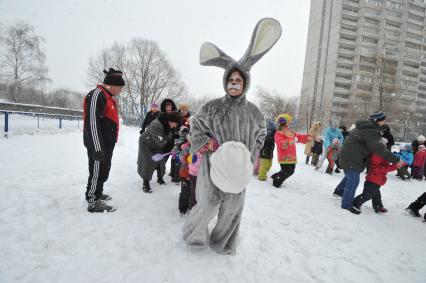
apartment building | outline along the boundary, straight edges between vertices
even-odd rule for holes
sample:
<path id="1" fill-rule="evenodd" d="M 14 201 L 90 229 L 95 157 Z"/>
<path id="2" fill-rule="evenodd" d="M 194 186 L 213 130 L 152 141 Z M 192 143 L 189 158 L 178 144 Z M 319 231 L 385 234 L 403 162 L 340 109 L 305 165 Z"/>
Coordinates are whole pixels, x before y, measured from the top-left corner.
<path id="1" fill-rule="evenodd" d="M 356 119 L 365 118 L 372 110 L 381 108 L 390 115 L 389 121 L 393 132 L 399 139 L 408 140 L 426 131 L 426 35 L 425 16 L 426 0 L 311 0 L 310 16 L 298 121 L 306 125 L 318 120 L 327 123 L 333 116 L 349 127 Z"/>

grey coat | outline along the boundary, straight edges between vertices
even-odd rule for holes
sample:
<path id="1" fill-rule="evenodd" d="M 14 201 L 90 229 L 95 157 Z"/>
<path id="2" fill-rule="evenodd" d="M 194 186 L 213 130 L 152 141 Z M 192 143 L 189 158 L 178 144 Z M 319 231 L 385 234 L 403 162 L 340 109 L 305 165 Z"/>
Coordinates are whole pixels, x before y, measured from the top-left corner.
<path id="1" fill-rule="evenodd" d="M 150 181 L 152 177 L 153 173 L 161 161 L 155 162 L 151 158 L 154 154 L 161 153 L 163 149 L 169 141 L 171 137 L 171 134 L 166 134 L 164 126 L 157 118 L 149 125 L 145 132 L 140 135 L 139 142 L 139 146 L 138 157 L 137 161 L 138 167 L 137 171 L 143 180 Z"/>

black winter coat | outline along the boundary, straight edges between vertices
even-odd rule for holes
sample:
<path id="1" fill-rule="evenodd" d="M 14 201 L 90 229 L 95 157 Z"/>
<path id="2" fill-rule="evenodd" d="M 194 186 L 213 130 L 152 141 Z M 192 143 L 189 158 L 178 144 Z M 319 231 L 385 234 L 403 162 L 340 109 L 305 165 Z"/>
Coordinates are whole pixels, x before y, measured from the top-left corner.
<path id="1" fill-rule="evenodd" d="M 273 154 L 275 146 L 274 138 L 275 132 L 276 131 L 270 131 L 265 137 L 264 145 L 263 146 L 259 153 L 259 158 L 264 159 L 273 159 Z"/>
<path id="2" fill-rule="evenodd" d="M 356 122 L 356 126 L 350 133 L 343 145 L 340 157 L 340 167 L 343 169 L 349 169 L 361 172 L 365 169 L 367 159 L 370 154 L 374 153 L 382 157 L 386 160 L 392 163 L 396 163 L 400 160 L 396 156 L 385 147 L 381 139 L 380 127 L 378 123 L 367 120 L 361 120 Z"/>
<path id="3" fill-rule="evenodd" d="M 140 132 L 141 135 L 151 123 L 153 121 L 158 117 L 159 113 L 157 110 L 157 112 L 149 111 L 146 115 L 143 122 L 141 131 Z"/>
<path id="4" fill-rule="evenodd" d="M 323 150 L 323 141 L 317 142 L 318 141 L 314 141 L 314 146 L 312 148 L 312 153 L 314 153 L 320 155 L 322 154 Z"/>

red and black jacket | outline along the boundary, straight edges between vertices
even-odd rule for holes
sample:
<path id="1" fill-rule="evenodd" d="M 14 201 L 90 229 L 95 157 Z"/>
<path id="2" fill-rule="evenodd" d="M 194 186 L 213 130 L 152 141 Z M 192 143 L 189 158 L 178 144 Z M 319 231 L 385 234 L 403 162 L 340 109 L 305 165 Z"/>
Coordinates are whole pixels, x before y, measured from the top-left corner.
<path id="1" fill-rule="evenodd" d="M 108 148 L 117 142 L 119 127 L 118 111 L 116 103 L 111 94 L 102 86 L 98 85 L 97 88 L 89 92 L 84 99 L 84 129 L 83 133 L 84 145 L 93 152 L 104 152 L 106 146 Z"/>

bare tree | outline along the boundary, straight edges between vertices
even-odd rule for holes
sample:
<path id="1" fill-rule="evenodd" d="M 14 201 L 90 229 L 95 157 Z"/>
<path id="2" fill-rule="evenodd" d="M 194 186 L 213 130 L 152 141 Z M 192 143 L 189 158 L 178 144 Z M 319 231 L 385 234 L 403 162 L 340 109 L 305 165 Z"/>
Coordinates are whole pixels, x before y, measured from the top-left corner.
<path id="1" fill-rule="evenodd" d="M 386 97 L 393 93 L 397 92 L 396 81 L 397 61 L 395 60 L 389 59 L 389 57 L 385 55 L 378 55 L 374 57 L 375 70 L 372 83 L 373 83 L 373 92 L 377 99 L 377 105 L 376 109 L 382 111 Z"/>
<path id="2" fill-rule="evenodd" d="M 272 119 L 283 113 L 291 113 L 295 115 L 297 108 L 298 97 L 286 97 L 275 92 L 272 92 L 262 87 L 257 87 L 255 93 L 256 91 L 256 96 L 260 101 L 260 110 L 264 113 L 266 117 Z"/>
<path id="3" fill-rule="evenodd" d="M 135 38 L 125 45 L 120 45 L 116 43 L 110 48 L 104 49 L 96 56 L 90 58 L 89 62 L 88 75 L 90 83 L 98 82 L 102 80 L 103 76 L 102 70 L 111 67 L 116 67 L 123 71 L 123 76 L 126 82 L 124 92 L 119 99 L 120 110 L 123 116 L 131 116 L 139 120 L 143 119 L 144 111 L 152 102 L 158 102 L 164 98 L 177 99 L 186 95 L 187 91 L 178 74 L 159 47 L 155 41 L 148 40 L 141 38 Z"/>
<path id="4" fill-rule="evenodd" d="M 20 22 L 8 27 L 1 33 L 0 40 L 0 81 L 10 87 L 9 95 L 12 101 L 18 102 L 19 98 L 20 90 L 24 88 L 41 86 L 49 80 L 47 76 L 48 70 L 45 64 L 45 55 L 41 48 L 41 44 L 45 41 L 43 38 L 35 34 L 34 27 L 23 22 Z"/>

